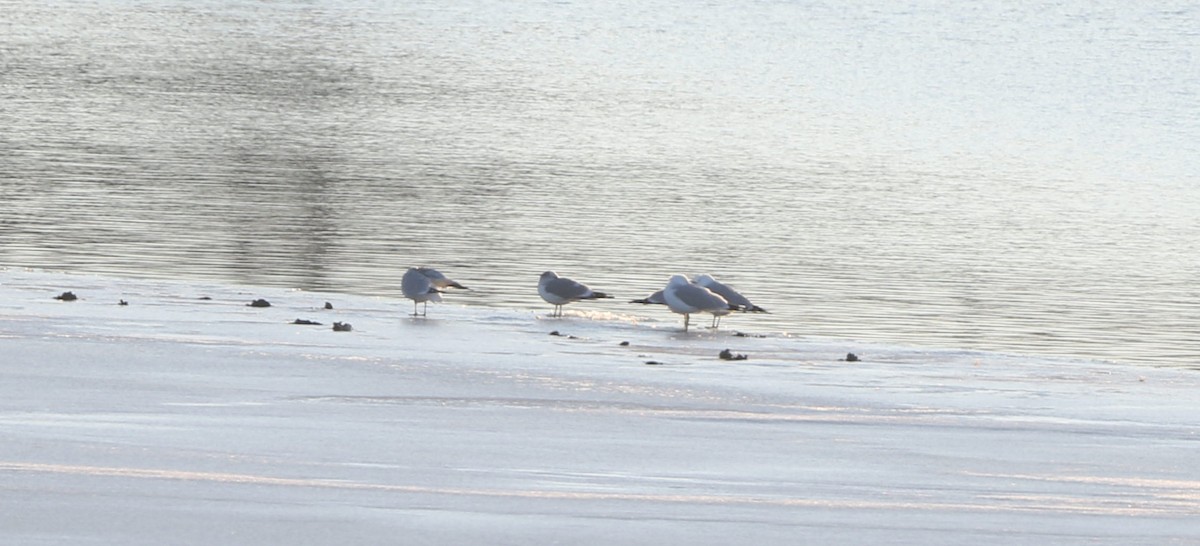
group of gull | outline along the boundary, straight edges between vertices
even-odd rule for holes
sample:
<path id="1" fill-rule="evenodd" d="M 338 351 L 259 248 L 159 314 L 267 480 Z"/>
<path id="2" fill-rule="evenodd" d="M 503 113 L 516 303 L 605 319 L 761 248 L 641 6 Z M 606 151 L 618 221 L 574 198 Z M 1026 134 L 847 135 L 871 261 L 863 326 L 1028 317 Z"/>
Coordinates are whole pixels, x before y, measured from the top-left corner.
<path id="1" fill-rule="evenodd" d="M 673 312 L 684 315 L 684 332 L 688 330 L 691 313 L 708 313 L 713 315 L 712 327 L 717 329 L 721 317 L 736 311 L 743 312 L 767 312 L 736 291 L 706 274 L 700 274 L 690 280 L 682 275 L 673 275 L 665 287 L 644 298 L 630 301 L 634 303 L 666 305 Z M 413 316 L 425 316 L 428 302 L 442 302 L 441 295 L 446 288 L 467 289 L 463 285 L 449 278 L 435 269 L 424 267 L 412 267 L 407 270 L 402 279 L 401 286 L 403 294 L 414 302 Z M 576 301 L 609 298 L 613 296 L 592 289 L 586 285 L 565 277 L 560 276 L 553 271 L 546 271 L 540 275 L 538 291 L 541 298 L 555 307 L 551 316 L 562 317 L 562 306 Z M 423 304 L 422 311 L 417 313 L 417 303 Z"/>

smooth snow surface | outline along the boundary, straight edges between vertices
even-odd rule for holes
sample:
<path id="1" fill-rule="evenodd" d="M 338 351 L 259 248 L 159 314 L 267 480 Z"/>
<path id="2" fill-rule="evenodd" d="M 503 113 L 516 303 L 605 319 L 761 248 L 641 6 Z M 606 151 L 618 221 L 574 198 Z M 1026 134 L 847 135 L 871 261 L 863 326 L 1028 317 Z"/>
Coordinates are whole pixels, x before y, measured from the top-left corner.
<path id="1" fill-rule="evenodd" d="M 656 544 L 1200 544 L 1200 374 L 1193 370 L 1120 367 L 1106 363 L 868 345 L 836 340 L 746 336 L 700 328 L 684 335 L 672 314 L 639 316 L 648 309 L 631 304 L 630 315 L 571 313 L 560 319 L 524 312 L 442 305 L 430 318 L 409 318 L 409 301 L 306 292 L 0 270 L 0 544 Z M 750 358 L 736 363 L 716 358 L 725 347 Z M 80 298 L 66 303 L 53 298 L 68 289 Z M 352 324 L 351 332 L 333 332 L 335 320 Z M 246 306 L 259 297 L 273 303 L 268 309 Z M 321 326 L 290 325 L 296 318 L 322 322 Z M 851 351 L 862 361 L 841 361 Z"/>

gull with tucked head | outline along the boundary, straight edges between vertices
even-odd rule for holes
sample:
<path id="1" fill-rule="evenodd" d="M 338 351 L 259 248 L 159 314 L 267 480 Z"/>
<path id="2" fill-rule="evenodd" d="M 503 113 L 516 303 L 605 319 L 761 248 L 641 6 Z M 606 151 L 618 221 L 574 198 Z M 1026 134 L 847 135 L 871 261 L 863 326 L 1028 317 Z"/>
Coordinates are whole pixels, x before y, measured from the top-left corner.
<path id="1" fill-rule="evenodd" d="M 402 277 L 401 289 L 404 296 L 414 301 L 414 311 L 411 316 L 425 316 L 427 311 L 427 303 L 431 301 L 438 303 L 442 301 L 441 296 L 442 288 L 452 287 L 462 289 L 467 289 L 463 285 L 448 278 L 443 274 L 435 269 L 424 267 L 410 267 Z M 418 302 L 424 304 L 422 312 L 418 314 L 416 308 Z"/>
<path id="2" fill-rule="evenodd" d="M 717 318 L 738 309 L 722 297 L 703 287 L 689 282 L 687 278 L 682 275 L 673 275 L 663 291 L 663 298 L 667 306 L 674 312 L 685 316 L 684 332 L 687 332 L 691 313 L 706 312 L 714 315 L 714 325 Z"/>
<path id="3" fill-rule="evenodd" d="M 562 317 L 562 306 L 575 301 L 591 299 L 612 298 L 608 294 L 596 291 L 585 285 L 568 278 L 559 276 L 553 270 L 542 273 L 539 280 L 538 291 L 542 299 L 555 306 L 552 316 Z"/>
<path id="4" fill-rule="evenodd" d="M 737 306 L 739 311 L 748 312 L 757 312 L 766 313 L 766 310 L 754 304 L 747 298 L 732 288 L 718 281 L 708 274 L 695 275 L 692 282 L 697 285 L 704 287 L 727 300 L 732 305 Z"/>
<path id="5" fill-rule="evenodd" d="M 767 311 L 761 307 L 755 305 L 747 298 L 732 288 L 718 281 L 708 274 L 701 274 L 695 276 L 692 281 L 695 284 L 706 288 L 725 299 L 730 304 L 736 307 L 738 311 L 745 312 L 753 312 L 766 313 Z M 715 328 L 720 322 L 720 317 L 715 315 L 713 327 Z"/>

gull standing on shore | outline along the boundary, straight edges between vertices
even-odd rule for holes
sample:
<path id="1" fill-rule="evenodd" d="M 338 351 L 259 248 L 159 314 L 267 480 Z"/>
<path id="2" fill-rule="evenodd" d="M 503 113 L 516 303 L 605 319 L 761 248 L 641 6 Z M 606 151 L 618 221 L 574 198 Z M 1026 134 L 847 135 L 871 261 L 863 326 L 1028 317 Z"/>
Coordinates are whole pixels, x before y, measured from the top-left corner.
<path id="1" fill-rule="evenodd" d="M 613 297 L 603 292 L 597 292 L 585 285 L 568 278 L 559 276 L 553 271 L 546 271 L 540 275 L 538 292 L 542 299 L 554 306 L 554 311 L 551 316 L 562 317 L 562 305 L 576 301 L 590 299 L 610 298 Z"/>
<path id="2" fill-rule="evenodd" d="M 725 299 L 732 305 L 737 306 L 739 311 L 748 312 L 757 312 L 766 313 L 766 310 L 754 304 L 747 298 L 732 288 L 718 281 L 708 274 L 701 274 L 693 277 L 693 283 L 706 288 Z"/>
<path id="3" fill-rule="evenodd" d="M 747 312 L 767 313 L 765 309 L 753 304 L 750 300 L 732 288 L 718 281 L 708 274 L 701 274 L 694 277 L 692 282 L 697 285 L 704 287 L 716 294 L 722 297 L 731 305 L 736 306 L 738 311 Z M 718 326 L 720 321 L 720 316 L 714 316 L 714 327 Z"/>
<path id="4" fill-rule="evenodd" d="M 404 296 L 414 301 L 414 311 L 411 316 L 426 316 L 428 302 L 441 303 L 441 288 L 451 287 L 462 289 L 468 289 L 459 283 L 448 278 L 443 274 L 435 269 L 423 267 L 410 267 L 403 276 L 401 288 Z M 422 312 L 418 314 L 416 308 L 418 303 L 424 304 Z"/>
<path id="5" fill-rule="evenodd" d="M 682 275 L 673 275 L 663 291 L 663 298 L 670 309 L 674 312 L 685 316 L 684 333 L 688 330 L 690 314 L 700 312 L 708 312 L 714 316 L 714 325 L 718 316 L 728 314 L 737 308 L 722 297 L 703 287 L 689 282 L 687 278 Z"/>

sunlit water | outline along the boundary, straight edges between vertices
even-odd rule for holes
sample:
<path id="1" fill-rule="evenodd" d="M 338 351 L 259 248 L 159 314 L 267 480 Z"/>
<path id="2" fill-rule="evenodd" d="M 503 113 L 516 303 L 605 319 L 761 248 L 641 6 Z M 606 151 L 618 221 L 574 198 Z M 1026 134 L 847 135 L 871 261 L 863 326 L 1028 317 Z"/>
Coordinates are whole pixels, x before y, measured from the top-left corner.
<path id="1" fill-rule="evenodd" d="M 369 2 L 173 2 L 0 0 L 0 265 L 288 286 L 399 297 L 399 276 L 408 265 L 432 264 L 475 289 L 452 302 L 548 310 L 534 289 L 539 272 L 551 268 L 619 296 L 615 300 L 574 307 L 626 311 L 672 320 L 667 311 L 624 303 L 661 287 L 672 273 L 709 273 L 737 287 L 772 314 L 727 318 L 728 328 L 891 343 L 1071 356 L 1177 366 L 1200 366 L 1200 139 L 1200 8 L 1186 2 L 1018 2 L 996 7 L 946 1 L 845 6 L 839 2 Z"/>

